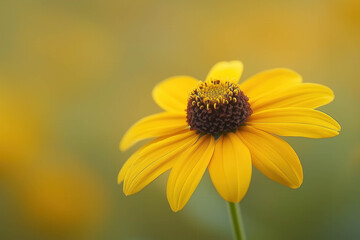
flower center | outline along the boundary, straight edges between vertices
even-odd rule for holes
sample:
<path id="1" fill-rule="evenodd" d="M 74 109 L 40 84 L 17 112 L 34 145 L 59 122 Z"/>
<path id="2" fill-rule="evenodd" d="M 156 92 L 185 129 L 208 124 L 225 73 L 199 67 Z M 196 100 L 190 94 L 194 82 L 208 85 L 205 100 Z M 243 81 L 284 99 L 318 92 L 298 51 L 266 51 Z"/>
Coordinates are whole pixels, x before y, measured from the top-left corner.
<path id="1" fill-rule="evenodd" d="M 229 82 L 222 82 L 219 80 L 215 80 L 210 82 L 202 82 L 192 91 L 188 100 L 187 111 L 187 122 L 192 130 L 196 130 L 200 133 L 211 134 L 215 136 L 225 133 L 234 131 L 244 124 L 247 119 L 252 113 L 248 99 L 240 89 L 238 84 Z"/>

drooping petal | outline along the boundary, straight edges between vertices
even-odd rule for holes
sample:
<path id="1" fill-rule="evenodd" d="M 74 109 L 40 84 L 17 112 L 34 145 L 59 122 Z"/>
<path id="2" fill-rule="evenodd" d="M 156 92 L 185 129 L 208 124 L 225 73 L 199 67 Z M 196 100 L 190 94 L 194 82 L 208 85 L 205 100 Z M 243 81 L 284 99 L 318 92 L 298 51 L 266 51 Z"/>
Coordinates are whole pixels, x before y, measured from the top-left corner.
<path id="1" fill-rule="evenodd" d="M 271 93 L 275 93 L 282 90 L 301 83 L 302 79 L 300 75 L 289 69 L 280 68 L 276 69 L 273 69 L 261 72 L 251 77 L 242 83 L 240 84 L 240 88 L 249 99 L 250 104 L 263 96 Z"/>
<path id="2" fill-rule="evenodd" d="M 206 81 L 217 80 L 225 81 L 229 81 L 234 83 L 238 82 L 242 74 L 243 70 L 243 66 L 242 62 L 238 61 L 229 61 L 231 62 L 221 61 L 223 62 L 219 62 L 213 66 L 207 76 Z"/>
<path id="3" fill-rule="evenodd" d="M 255 113 L 251 115 L 246 124 L 255 127 L 264 131 L 276 134 L 282 136 L 296 136 L 312 138 L 323 138 L 332 137 L 338 135 L 341 127 L 335 120 L 326 114 L 319 111 L 307 108 L 280 108 L 278 109 L 270 109 Z"/>
<path id="4" fill-rule="evenodd" d="M 217 191 L 226 201 L 236 203 L 240 202 L 245 195 L 248 189 L 250 183 L 252 171 L 251 155 L 245 144 L 233 133 L 228 134 L 220 137 L 216 143 L 214 154 L 209 165 L 209 171 L 211 179 Z"/>
<path id="5" fill-rule="evenodd" d="M 118 184 L 119 184 L 123 181 L 128 170 L 133 164 L 135 160 L 139 157 L 141 151 L 142 151 L 150 145 L 158 142 L 163 140 L 168 137 L 167 136 L 161 137 L 160 137 L 153 140 L 143 146 L 133 154 L 130 157 L 124 164 L 119 172 L 118 177 Z"/>
<path id="6" fill-rule="evenodd" d="M 215 141 L 214 137 L 210 135 L 207 135 L 202 137 L 192 146 L 178 158 L 176 163 L 172 169 L 168 180 L 167 187 L 167 197 L 172 210 L 176 212 L 182 209 L 188 201 L 195 190 L 201 179 L 209 163 L 213 153 L 215 145 Z"/>
<path id="7" fill-rule="evenodd" d="M 139 153 L 152 142 L 149 143 L 138 150 L 133 154 L 131 156 L 124 164 L 121 169 L 118 175 L 118 184 L 122 183 L 128 170 L 132 165 L 135 160 L 139 157 Z"/>
<path id="8" fill-rule="evenodd" d="M 281 139 L 273 135 L 249 126 L 244 126 L 236 133 L 246 145 L 251 152 L 252 162 L 254 166 L 266 176 L 273 180 L 292 188 L 296 188 L 300 187 L 303 181 L 303 173 L 300 161 L 296 153 L 288 143 Z"/>
<path id="9" fill-rule="evenodd" d="M 129 168 L 125 176 L 123 189 L 125 194 L 128 195 L 134 194 L 142 189 L 163 173 L 173 167 L 179 154 L 196 141 L 199 136 L 194 131 L 186 130 L 183 132 L 153 143 L 144 148 L 133 161 L 132 165 Z"/>
<path id="10" fill-rule="evenodd" d="M 120 144 L 120 148 L 123 152 L 136 143 L 142 140 L 149 138 L 158 137 L 170 134 L 175 133 L 186 128 L 187 127 L 186 118 L 185 114 L 175 113 L 170 113 L 166 112 L 152 115 L 144 118 L 139 121 L 132 126 L 126 133 L 122 139 Z"/>
<path id="11" fill-rule="evenodd" d="M 198 80 L 189 76 L 176 76 L 167 79 L 159 83 L 153 90 L 153 98 L 158 105 L 165 110 L 171 112 L 178 112 L 185 113 L 186 108 L 187 106 L 187 102 L 188 96 L 192 90 L 197 86 Z"/>
<path id="12" fill-rule="evenodd" d="M 316 108 L 324 105 L 330 103 L 334 99 L 334 95 L 333 91 L 329 88 L 319 84 L 306 83 L 302 84 L 299 84 L 286 89 L 286 90 L 265 96 L 256 100 L 251 103 L 251 107 L 254 112 L 273 108 L 292 107 L 297 107 Z"/>

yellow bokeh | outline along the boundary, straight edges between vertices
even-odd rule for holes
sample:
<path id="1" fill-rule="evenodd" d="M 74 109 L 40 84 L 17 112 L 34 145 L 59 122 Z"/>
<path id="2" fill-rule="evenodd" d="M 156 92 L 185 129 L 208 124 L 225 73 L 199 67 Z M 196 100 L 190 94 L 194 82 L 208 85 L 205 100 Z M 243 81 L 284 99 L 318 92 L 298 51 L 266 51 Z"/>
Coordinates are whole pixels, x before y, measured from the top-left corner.
<path id="1" fill-rule="evenodd" d="M 101 182 L 99 177 L 84 166 L 78 163 L 74 163 L 77 159 L 73 157 L 62 157 L 57 156 L 62 163 L 53 163 L 54 159 L 49 160 L 45 163 L 32 164 L 26 171 L 20 171 L 19 178 L 14 184 L 15 190 L 13 191 L 15 200 L 18 204 L 19 210 L 23 215 L 18 217 L 22 222 L 22 227 L 31 232 L 39 236 L 54 238 L 55 237 L 60 237 L 76 239 L 80 237 L 88 236 L 97 233 L 100 229 L 106 215 L 107 203 L 106 189 Z"/>
<path id="2" fill-rule="evenodd" d="M 117 172 L 136 147 L 123 154 L 118 149 L 119 140 L 132 123 L 147 115 L 162 111 L 152 100 L 152 89 L 160 81 L 176 75 L 188 75 L 204 81 L 210 67 L 219 61 L 241 60 L 244 64 L 243 80 L 262 70 L 281 67 L 293 69 L 301 75 L 304 81 L 325 84 L 335 91 L 335 101 L 322 108 L 342 125 L 342 132 L 335 138 L 312 142 L 300 138 L 289 140 L 303 163 L 304 182 L 299 191 L 290 191 L 268 181 L 254 170 L 249 191 L 241 204 L 249 239 L 360 239 L 358 224 L 360 194 L 358 190 L 360 117 L 359 107 L 360 17 L 358 0 L 302 1 L 189 1 L 142 0 L 46 1 L 4 0 L 0 8 L 0 144 L 0 239 L 57 239 L 230 239 L 231 235 L 226 208 L 211 185 L 207 173 L 183 212 L 174 215 L 168 207 L 164 185 L 167 179 L 167 174 L 134 196 L 125 197 L 116 181 Z"/>
<path id="3" fill-rule="evenodd" d="M 0 176 L 7 175 L 11 175 L 13 171 L 17 171 L 17 169 L 23 165 L 27 165 L 40 151 L 40 144 L 42 135 L 42 131 L 37 113 L 38 109 L 34 109 L 32 105 L 27 101 L 20 92 L 15 92 L 2 85 L 0 92 L 0 147 Z"/>

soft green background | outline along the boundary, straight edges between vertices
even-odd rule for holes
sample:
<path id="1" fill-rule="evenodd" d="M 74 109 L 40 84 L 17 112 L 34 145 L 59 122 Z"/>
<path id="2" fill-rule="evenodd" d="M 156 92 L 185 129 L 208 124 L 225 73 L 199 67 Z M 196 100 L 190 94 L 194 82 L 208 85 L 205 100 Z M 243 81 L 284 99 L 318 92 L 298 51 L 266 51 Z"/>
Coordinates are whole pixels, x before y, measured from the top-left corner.
<path id="1" fill-rule="evenodd" d="M 121 185 L 116 184 L 117 172 L 136 147 L 125 153 L 118 151 L 118 144 L 125 131 L 137 120 L 147 115 L 161 111 L 151 99 L 151 90 L 156 83 L 170 76 L 184 74 L 203 79 L 212 65 L 221 60 L 242 60 L 245 68 L 242 80 L 260 71 L 277 67 L 291 68 L 301 74 L 306 82 L 322 83 L 332 88 L 336 96 L 335 101 L 322 109 L 336 119 L 343 126 L 340 135 L 330 139 L 287 138 L 301 158 L 304 171 L 304 183 L 300 189 L 292 190 L 271 181 L 255 170 L 249 191 L 241 204 L 248 239 L 360 239 L 360 137 L 359 79 L 360 67 L 360 4 L 358 0 L 328 1 L 168 1 L 102 0 L 16 1 L 6 0 L 0 2 L 0 101 L 10 107 L 0 109 L 0 120 L 11 113 L 18 120 L 5 122 L 1 137 L 0 166 L 0 239 L 128 239 L 132 240 L 193 239 L 231 239 L 231 228 L 225 203 L 213 188 L 207 173 L 186 207 L 179 213 L 172 213 L 166 199 L 166 174 L 134 196 L 124 197 Z M 9 141 L 9 133 L 18 136 Z"/>

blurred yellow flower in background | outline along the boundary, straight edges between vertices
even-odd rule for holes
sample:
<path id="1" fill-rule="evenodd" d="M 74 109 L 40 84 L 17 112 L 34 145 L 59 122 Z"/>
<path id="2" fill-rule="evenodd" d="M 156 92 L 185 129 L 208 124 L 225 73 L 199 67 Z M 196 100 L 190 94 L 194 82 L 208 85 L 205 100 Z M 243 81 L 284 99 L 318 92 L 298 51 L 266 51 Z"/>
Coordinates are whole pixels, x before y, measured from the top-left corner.
<path id="1" fill-rule="evenodd" d="M 21 168 L 28 164 L 34 156 L 38 154 L 40 150 L 42 133 L 36 110 L 32 108 L 30 103 L 23 99 L 23 93 L 16 92 L 4 86 L 1 86 L 0 91 L 0 161 L 0 178 L 7 176 L 8 177 L 20 168 Z"/>
<path id="2" fill-rule="evenodd" d="M 37 236 L 49 237 L 51 239 L 59 237 L 69 239 L 79 239 L 79 237 L 90 236 L 96 234 L 101 231 L 102 225 L 106 215 L 107 207 L 107 202 L 106 191 L 97 175 L 81 164 L 73 157 L 64 157 L 56 156 L 62 160 L 57 163 L 53 159 L 45 162 L 39 161 L 19 170 L 19 177 L 17 181 L 12 182 L 12 193 L 21 215 L 18 216 L 18 222 L 33 234 Z"/>
<path id="3" fill-rule="evenodd" d="M 16 210 L 14 215 L 16 227 L 23 229 L 22 234 L 26 235 L 26 231 L 38 237 L 45 237 L 49 239 L 55 239 L 59 237 L 69 239 L 78 239 L 82 236 L 92 235 L 100 231 L 106 214 L 107 203 L 106 191 L 99 178 L 75 157 L 64 157 L 64 153 L 53 155 L 54 147 L 50 143 L 52 133 L 46 132 L 48 125 L 44 120 L 41 105 L 35 98 L 22 90 L 14 90 L 2 84 L 0 91 L 0 184 L 4 186 L 5 193 L 14 205 Z"/>
<path id="4" fill-rule="evenodd" d="M 133 154 L 122 168 L 118 176 L 118 183 L 124 181 L 123 188 L 126 195 L 135 194 L 167 170 L 172 169 L 167 184 L 167 197 L 172 210 L 176 212 L 182 209 L 188 201 L 199 183 L 206 169 L 208 168 L 212 182 L 219 193 L 227 202 L 239 203 L 247 192 L 251 180 L 252 164 L 269 178 L 291 188 L 299 188 L 303 181 L 303 172 L 298 156 L 289 144 L 277 136 L 298 136 L 312 138 L 326 138 L 339 135 L 340 125 L 329 116 L 314 109 L 330 102 L 334 99 L 333 91 L 322 85 L 302 82 L 302 77 L 289 69 L 274 69 L 262 72 L 239 84 L 238 83 L 243 71 L 243 65 L 240 61 L 218 62 L 210 71 L 204 83 L 188 76 L 180 76 L 169 78 L 155 87 L 153 97 L 155 101 L 165 112 L 146 117 L 138 122 L 127 131 L 120 144 L 121 150 L 125 150 L 139 141 L 149 138 L 156 138 Z"/>
<path id="5" fill-rule="evenodd" d="M 169 171 L 159 177 L 145 189 L 131 197 L 124 197 L 114 179 L 122 165 L 141 143 L 125 153 L 116 151 L 120 136 L 138 119 L 161 111 L 151 98 L 151 90 L 158 81 L 176 73 L 181 73 L 201 79 L 211 65 L 223 59 L 236 59 L 240 56 L 247 64 L 242 79 L 247 79 L 254 73 L 277 66 L 286 66 L 299 72 L 307 82 L 321 83 L 336 91 L 336 101 L 321 108 L 340 122 L 343 127 L 341 134 L 335 138 L 318 140 L 284 137 L 296 151 L 301 161 L 304 173 L 304 183 L 300 191 L 290 191 L 282 184 L 274 184 L 254 167 L 252 173 L 251 186 L 240 204 L 243 208 L 249 239 L 360 239 L 358 224 L 360 191 L 356 191 L 360 176 L 360 170 L 358 150 L 360 129 L 360 108 L 346 108 L 359 102 L 359 71 L 360 41 L 359 0 L 333 1 L 270 1 L 266 2 L 246 1 L 177 1 L 142 0 L 47 1 L 6 0 L 1 2 L 0 17 L 0 132 L 0 239 L 47 239 L 155 239 L 160 240 L 207 239 L 231 239 L 224 202 L 213 186 L 210 177 L 206 172 L 186 208 L 175 216 L 166 204 L 166 183 Z M 94 196 L 95 202 L 106 202 L 104 212 L 85 196 Z M 82 204 L 94 207 L 94 213 L 85 211 Z M 64 197 L 73 192 L 74 199 Z M 65 209 L 75 208 L 73 215 Z M 93 219 L 99 214 L 98 224 Z M 80 183 L 70 185 L 69 180 Z"/>

